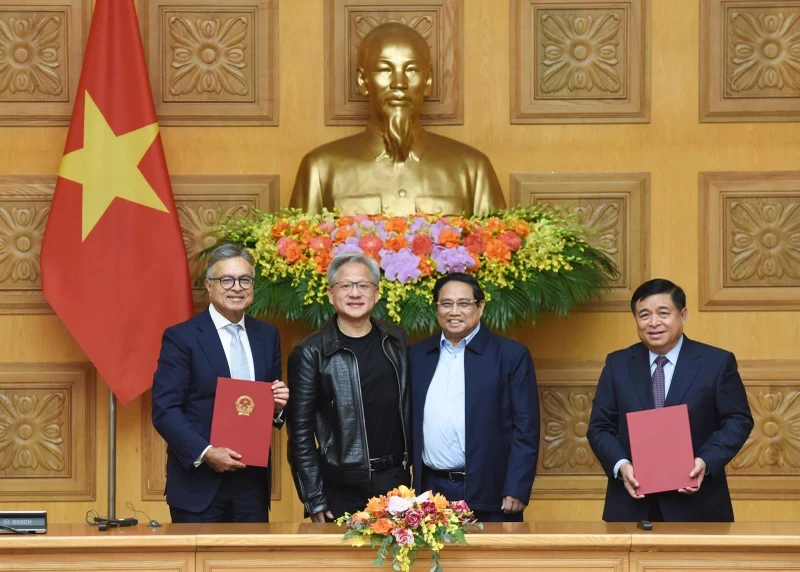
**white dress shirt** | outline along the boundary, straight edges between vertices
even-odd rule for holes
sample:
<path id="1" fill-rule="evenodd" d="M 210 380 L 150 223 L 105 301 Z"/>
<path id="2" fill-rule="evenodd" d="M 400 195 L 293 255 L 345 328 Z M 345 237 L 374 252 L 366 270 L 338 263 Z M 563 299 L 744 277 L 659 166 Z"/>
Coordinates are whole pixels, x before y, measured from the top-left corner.
<path id="1" fill-rule="evenodd" d="M 426 396 L 423 420 L 423 445 L 422 458 L 425 465 L 433 469 L 444 470 L 459 470 L 465 468 L 465 384 L 464 357 L 466 346 L 477 334 L 480 328 L 479 324 L 474 330 L 454 347 L 442 332 L 440 342 L 440 357 Z"/>
<path id="2" fill-rule="evenodd" d="M 663 368 L 665 380 L 665 400 L 668 395 L 677 362 L 684 337 L 682 334 L 676 345 L 668 352 L 664 354 L 668 361 L 664 364 Z M 657 366 L 655 362 L 656 358 L 662 355 L 649 350 L 649 355 L 651 380 Z M 626 459 L 622 459 L 615 464 L 614 471 L 615 478 L 618 478 L 618 471 L 622 464 L 631 460 Z"/>

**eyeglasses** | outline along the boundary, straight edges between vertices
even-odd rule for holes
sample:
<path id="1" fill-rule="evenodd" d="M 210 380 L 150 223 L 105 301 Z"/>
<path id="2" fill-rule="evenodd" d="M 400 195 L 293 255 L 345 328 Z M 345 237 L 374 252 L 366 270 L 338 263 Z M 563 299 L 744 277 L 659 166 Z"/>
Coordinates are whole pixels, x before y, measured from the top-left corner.
<path id="1" fill-rule="evenodd" d="M 210 281 L 218 281 L 221 287 L 225 290 L 231 290 L 237 282 L 242 290 L 248 290 L 253 286 L 254 278 L 250 276 L 241 276 L 237 278 L 230 276 L 224 276 L 217 278 L 209 278 Z"/>
<path id="2" fill-rule="evenodd" d="M 460 299 L 455 301 L 451 300 L 446 300 L 436 303 L 436 304 L 440 310 L 449 311 L 455 306 L 460 310 L 466 310 L 470 309 L 472 305 L 478 302 L 478 301 L 474 299 L 472 300 Z"/>
<path id="3" fill-rule="evenodd" d="M 353 287 L 357 288 L 358 291 L 362 293 L 367 293 L 377 286 L 371 282 L 365 281 L 360 282 L 338 282 L 333 284 L 330 288 L 334 288 L 343 293 L 348 293 L 352 291 Z"/>

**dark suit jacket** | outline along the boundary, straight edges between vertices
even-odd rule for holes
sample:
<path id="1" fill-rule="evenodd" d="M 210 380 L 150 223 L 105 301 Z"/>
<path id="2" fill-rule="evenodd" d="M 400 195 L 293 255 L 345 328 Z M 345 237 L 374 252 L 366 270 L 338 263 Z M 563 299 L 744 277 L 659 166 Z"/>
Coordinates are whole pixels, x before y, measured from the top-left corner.
<path id="1" fill-rule="evenodd" d="M 209 444 L 217 377 L 230 377 L 229 366 L 217 331 L 208 310 L 192 318 L 167 329 L 162 337 L 162 347 L 154 380 L 152 394 L 153 425 L 168 444 L 166 496 L 168 505 L 192 512 L 202 511 L 210 505 L 222 481 L 222 474 L 215 472 L 205 464 L 195 467 L 194 462 Z M 245 326 L 253 357 L 255 379 L 259 381 L 272 381 L 281 378 L 281 358 L 279 332 L 274 326 L 246 316 Z M 254 494 L 266 494 L 269 499 L 269 471 L 264 469 L 264 491 L 255 491 Z"/>
<path id="2" fill-rule="evenodd" d="M 655 494 L 665 521 L 705 521 L 732 522 L 734 517 L 724 468 L 743 446 L 754 426 L 744 386 L 740 377 L 734 355 L 730 352 L 691 340 L 684 336 L 683 342 L 664 406 L 683 404 L 688 406 L 694 456 L 703 459 L 708 468 L 699 492 L 692 495 L 671 492 Z M 587 438 L 608 477 L 608 482 L 603 519 L 607 521 L 639 521 L 647 518 L 651 501 L 647 497 L 638 501 L 629 496 L 621 479 L 614 478 L 613 467 L 621 458 L 631 459 L 626 413 L 654 408 L 649 353 L 645 345 L 638 343 L 626 349 L 609 354 L 597 385 Z"/>
<path id="3" fill-rule="evenodd" d="M 492 333 L 484 324 L 468 345 L 464 354 L 465 387 L 466 501 L 472 510 L 500 511 L 503 497 L 512 496 L 527 503 L 530 497 L 538 456 L 539 434 L 539 402 L 533 363 L 530 353 L 523 344 Z M 441 333 L 413 345 L 409 353 L 409 378 L 412 387 L 414 468 L 414 483 L 420 492 L 424 469 L 422 461 L 423 435 L 423 417 L 427 392 L 439 360 Z"/>

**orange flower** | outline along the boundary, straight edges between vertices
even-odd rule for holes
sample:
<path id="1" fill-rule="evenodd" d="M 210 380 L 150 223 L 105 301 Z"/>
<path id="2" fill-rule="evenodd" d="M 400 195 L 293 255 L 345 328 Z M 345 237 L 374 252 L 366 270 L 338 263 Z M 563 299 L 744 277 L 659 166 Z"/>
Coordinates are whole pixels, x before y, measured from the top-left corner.
<path id="1" fill-rule="evenodd" d="M 271 234 L 274 239 L 277 239 L 284 235 L 285 232 L 289 230 L 290 226 L 288 222 L 284 220 L 281 220 L 273 226 Z"/>
<path id="2" fill-rule="evenodd" d="M 370 498 L 365 509 L 369 512 L 374 515 L 380 515 L 384 514 L 388 505 L 388 498 L 384 496 L 374 497 Z"/>
<path id="3" fill-rule="evenodd" d="M 454 248 L 460 245 L 460 238 L 458 234 L 453 230 L 447 229 L 443 229 L 439 235 L 438 243 L 448 248 Z"/>
<path id="4" fill-rule="evenodd" d="M 327 251 L 323 251 L 318 254 L 315 257 L 316 268 L 315 269 L 318 274 L 325 274 L 332 259 L 332 254 Z"/>
<path id="5" fill-rule="evenodd" d="M 387 535 L 393 531 L 395 527 L 393 522 L 386 518 L 379 518 L 375 523 L 370 526 L 374 532 L 380 535 Z"/>
<path id="6" fill-rule="evenodd" d="M 370 519 L 370 515 L 368 512 L 364 511 L 360 511 L 358 512 L 357 512 L 352 515 L 355 522 L 368 522 Z"/>
<path id="7" fill-rule="evenodd" d="M 303 247 L 307 248 L 309 245 L 312 237 L 310 232 L 307 229 L 300 234 L 299 240 Z"/>
<path id="8" fill-rule="evenodd" d="M 388 232 L 394 232 L 398 234 L 403 234 L 407 232 L 408 228 L 407 220 L 403 217 L 393 217 L 385 223 L 385 230 Z"/>
<path id="9" fill-rule="evenodd" d="M 530 232 L 529 224 L 525 221 L 518 219 L 512 219 L 508 225 L 510 230 L 514 232 L 524 239 Z"/>
<path id="10" fill-rule="evenodd" d="M 406 247 L 408 243 L 406 237 L 403 235 L 399 235 L 388 238 L 385 242 L 385 248 L 392 251 L 397 252 Z"/>
<path id="11" fill-rule="evenodd" d="M 286 249 L 284 257 L 288 263 L 293 264 L 297 262 L 302 258 L 303 252 L 301 247 L 296 243 L 288 245 Z"/>
<path id="12" fill-rule="evenodd" d="M 481 233 L 475 233 L 467 236 L 464 241 L 464 246 L 467 251 L 472 254 L 481 254 L 485 251 L 486 241 L 484 237 Z"/>
<path id="13" fill-rule="evenodd" d="M 421 275 L 425 277 L 432 276 L 433 266 L 430 260 L 426 258 L 421 257 L 419 263 L 418 268 L 421 272 Z"/>
<path id="14" fill-rule="evenodd" d="M 481 265 L 480 258 L 479 256 L 473 253 L 469 253 L 470 257 L 474 260 L 475 264 L 472 267 L 467 269 L 468 272 L 476 272 L 480 269 Z"/>
<path id="15" fill-rule="evenodd" d="M 339 228 L 336 233 L 336 237 L 334 241 L 335 245 L 341 244 L 345 242 L 347 238 L 356 236 L 356 231 L 352 228 Z"/>
<path id="16" fill-rule="evenodd" d="M 487 258 L 505 262 L 510 262 L 511 258 L 511 251 L 508 245 L 501 240 L 497 239 L 490 239 L 487 244 L 485 254 Z"/>
<path id="17" fill-rule="evenodd" d="M 355 220 L 353 216 L 344 216 L 340 218 L 339 218 L 336 224 L 340 227 L 344 227 L 349 226 L 353 224 Z"/>
<path id="18" fill-rule="evenodd" d="M 488 220 L 486 225 L 488 230 L 492 235 L 496 235 L 501 233 L 507 230 L 506 224 L 499 218 L 493 217 Z"/>
<path id="19" fill-rule="evenodd" d="M 442 494 L 436 493 L 430 498 L 434 503 L 436 507 L 437 511 L 443 511 L 449 507 L 449 502 Z"/>
<path id="20" fill-rule="evenodd" d="M 464 229 L 467 227 L 468 221 L 462 217 L 453 217 L 450 221 L 450 225 L 459 228 Z"/>

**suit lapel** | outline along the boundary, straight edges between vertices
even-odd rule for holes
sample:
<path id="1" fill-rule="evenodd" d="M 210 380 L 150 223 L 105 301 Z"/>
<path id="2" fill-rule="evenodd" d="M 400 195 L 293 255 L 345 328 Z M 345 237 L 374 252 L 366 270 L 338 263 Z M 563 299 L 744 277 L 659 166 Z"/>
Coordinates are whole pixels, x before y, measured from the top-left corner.
<path id="1" fill-rule="evenodd" d="M 220 339 L 208 310 L 199 316 L 199 321 L 197 331 L 198 338 L 207 358 L 218 377 L 230 377 L 230 372 L 227 360 Z"/>
<path id="2" fill-rule="evenodd" d="M 700 368 L 701 364 L 700 356 L 697 350 L 696 344 L 684 336 L 683 344 L 681 348 L 670 385 L 668 393 L 665 400 L 665 406 L 670 406 L 680 404 L 688 389 L 695 378 Z"/>
<path id="3" fill-rule="evenodd" d="M 271 381 L 273 380 L 266 380 L 266 368 L 265 339 L 261 330 L 258 326 L 257 320 L 251 318 L 247 315 L 245 319 L 247 328 L 247 334 L 253 359 L 254 367 L 254 381 Z"/>
<path id="4" fill-rule="evenodd" d="M 641 403 L 642 409 L 654 409 L 655 406 L 652 389 L 652 381 L 650 372 L 649 353 L 645 345 L 640 343 L 635 346 L 632 351 L 629 367 L 630 378 Z"/>

